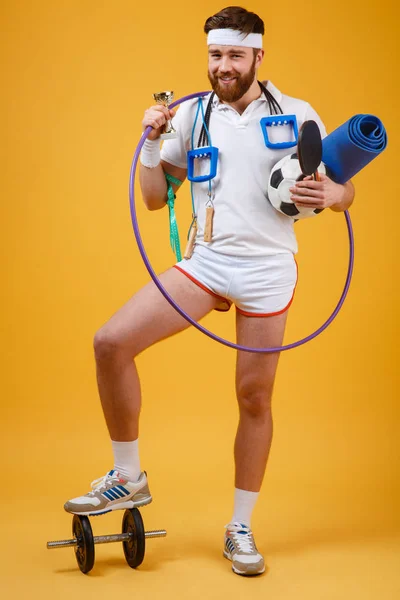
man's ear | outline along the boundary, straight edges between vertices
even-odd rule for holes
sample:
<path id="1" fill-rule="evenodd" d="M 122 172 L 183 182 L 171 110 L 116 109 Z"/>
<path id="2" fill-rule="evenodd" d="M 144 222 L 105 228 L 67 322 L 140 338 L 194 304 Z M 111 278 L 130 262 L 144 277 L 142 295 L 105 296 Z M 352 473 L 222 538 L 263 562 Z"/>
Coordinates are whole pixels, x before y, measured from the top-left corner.
<path id="1" fill-rule="evenodd" d="M 262 64 L 264 57 L 265 51 L 262 49 L 261 48 L 258 52 L 257 56 L 256 61 L 255 67 L 257 68 Z"/>

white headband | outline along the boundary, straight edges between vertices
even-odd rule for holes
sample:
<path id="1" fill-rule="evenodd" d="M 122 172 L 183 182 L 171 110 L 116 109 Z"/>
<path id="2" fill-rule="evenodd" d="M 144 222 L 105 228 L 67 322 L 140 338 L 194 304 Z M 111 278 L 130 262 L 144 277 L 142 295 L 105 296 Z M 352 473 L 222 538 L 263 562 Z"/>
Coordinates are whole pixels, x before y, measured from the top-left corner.
<path id="1" fill-rule="evenodd" d="M 217 45 L 240 46 L 261 49 L 262 47 L 262 34 L 253 33 L 247 34 L 247 35 L 240 31 L 231 29 L 215 29 L 208 32 L 207 45 L 211 45 L 213 44 Z"/>

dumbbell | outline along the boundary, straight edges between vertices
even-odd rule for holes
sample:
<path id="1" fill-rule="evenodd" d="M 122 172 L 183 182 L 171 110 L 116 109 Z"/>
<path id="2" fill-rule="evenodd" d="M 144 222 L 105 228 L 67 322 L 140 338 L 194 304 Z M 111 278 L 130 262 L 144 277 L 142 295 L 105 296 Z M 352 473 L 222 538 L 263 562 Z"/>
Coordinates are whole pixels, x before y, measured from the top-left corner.
<path id="1" fill-rule="evenodd" d="M 93 536 L 92 528 L 88 516 L 73 515 L 72 532 L 74 536 L 72 539 L 47 542 L 47 549 L 53 549 L 69 547 L 74 547 L 77 562 L 80 570 L 84 573 L 88 573 L 93 567 L 95 559 L 95 544 L 101 544 L 118 542 L 122 542 L 125 558 L 128 564 L 132 568 L 136 568 L 143 562 L 145 551 L 145 538 L 165 537 L 168 533 L 164 530 L 157 530 L 145 532 L 142 518 L 140 512 L 137 508 L 125 510 L 122 522 L 122 533 L 102 536 Z"/>

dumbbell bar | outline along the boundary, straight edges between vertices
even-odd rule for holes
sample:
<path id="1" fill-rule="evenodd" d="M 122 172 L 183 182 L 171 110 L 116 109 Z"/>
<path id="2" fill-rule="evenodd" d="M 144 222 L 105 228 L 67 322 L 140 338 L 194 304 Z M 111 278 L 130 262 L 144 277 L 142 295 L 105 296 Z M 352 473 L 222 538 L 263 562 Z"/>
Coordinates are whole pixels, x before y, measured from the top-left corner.
<path id="1" fill-rule="evenodd" d="M 125 556 L 127 562 L 130 567 L 135 568 L 141 564 L 144 558 L 145 548 L 145 538 L 165 537 L 168 533 L 164 530 L 157 530 L 145 532 L 142 518 L 138 508 L 125 510 L 122 525 L 122 533 L 102 536 L 93 536 L 91 525 L 88 517 L 84 516 L 74 515 L 72 523 L 72 530 L 74 538 L 66 540 L 52 541 L 47 543 L 47 549 L 53 549 L 69 547 L 74 547 L 76 558 L 79 568 L 83 573 L 87 573 L 93 568 L 95 557 L 95 544 L 101 544 L 117 542 L 122 542 Z"/>
<path id="2" fill-rule="evenodd" d="M 131 531 L 130 533 L 113 534 L 109 535 L 99 536 L 93 536 L 93 544 L 104 544 L 118 542 L 124 542 L 134 537 L 134 535 Z M 55 541 L 51 541 L 47 542 L 47 548 L 50 549 L 78 546 L 78 540 L 75 538 L 72 539 Z M 145 532 L 145 538 L 166 537 L 167 533 L 166 530 L 153 530 Z"/>

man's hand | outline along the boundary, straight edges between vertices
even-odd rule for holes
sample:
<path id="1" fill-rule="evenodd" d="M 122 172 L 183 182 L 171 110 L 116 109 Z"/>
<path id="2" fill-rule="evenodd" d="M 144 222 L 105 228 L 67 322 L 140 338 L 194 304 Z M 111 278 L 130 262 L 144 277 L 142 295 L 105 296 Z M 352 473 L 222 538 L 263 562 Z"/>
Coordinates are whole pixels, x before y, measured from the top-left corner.
<path id="1" fill-rule="evenodd" d="M 152 140 L 158 139 L 162 133 L 162 129 L 168 120 L 175 116 L 175 110 L 168 108 L 162 105 L 157 104 L 153 106 L 146 110 L 142 122 L 143 132 L 149 125 L 154 129 L 149 134 L 147 139 Z"/>
<path id="2" fill-rule="evenodd" d="M 310 175 L 301 181 L 296 182 L 295 186 L 288 189 L 291 193 L 291 200 L 299 207 L 306 207 L 316 209 L 330 208 L 335 211 L 342 211 L 347 210 L 352 203 L 354 196 L 354 187 L 350 181 L 343 185 L 336 183 L 325 175 L 320 173 L 320 181 L 314 181 Z"/>

